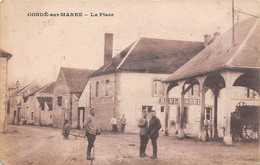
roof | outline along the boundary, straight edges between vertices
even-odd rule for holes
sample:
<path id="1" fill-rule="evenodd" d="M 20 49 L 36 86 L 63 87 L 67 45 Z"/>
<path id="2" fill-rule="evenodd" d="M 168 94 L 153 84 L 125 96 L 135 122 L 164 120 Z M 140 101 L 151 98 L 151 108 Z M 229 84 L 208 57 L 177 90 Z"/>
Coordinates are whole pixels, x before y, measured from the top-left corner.
<path id="1" fill-rule="evenodd" d="M 117 71 L 142 72 L 145 73 L 156 73 L 169 74 L 175 71 L 185 63 L 205 48 L 202 42 L 181 41 L 177 40 L 156 39 L 152 38 L 141 38 L 130 45 L 125 49 L 113 58 L 111 63 L 106 66 L 103 66 L 96 71 L 90 76 L 95 76 L 110 73 Z"/>
<path id="2" fill-rule="evenodd" d="M 13 55 L 9 53 L 1 49 L 0 48 L 1 56 L 1 57 L 6 58 L 9 60 L 12 56 Z"/>
<path id="3" fill-rule="evenodd" d="M 93 70 L 87 69 L 69 68 L 62 67 L 60 71 L 60 72 L 64 74 L 64 77 L 69 89 L 69 92 L 74 93 L 82 92 L 84 89 L 89 79 L 89 76 L 95 71 Z"/>
<path id="4" fill-rule="evenodd" d="M 54 81 L 40 88 L 35 91 L 34 91 L 28 95 L 31 96 L 37 93 L 48 93 L 52 94 L 54 92 L 54 88 L 56 84 L 56 82 Z"/>
<path id="5" fill-rule="evenodd" d="M 43 89 L 38 92 L 40 93 L 53 93 L 54 92 L 54 88 L 56 84 L 56 81 L 54 81 L 50 83 L 45 86 L 44 87 Z"/>
<path id="6" fill-rule="evenodd" d="M 250 68 L 255 69 L 260 69 L 259 53 L 259 49 L 260 37 L 259 38 L 260 30 L 259 19 L 251 18 L 238 23 L 234 26 L 235 30 L 235 45 L 232 44 L 232 29 L 228 30 L 228 31 L 218 38 L 211 44 L 203 50 L 197 55 L 175 72 L 166 79 L 165 82 L 169 82 L 186 78 L 219 70 L 228 69 L 246 69 Z"/>
<path id="7" fill-rule="evenodd" d="M 34 82 L 32 82 L 30 83 L 19 90 L 14 93 L 13 95 L 18 94 L 24 90 L 32 84 Z"/>
<path id="8" fill-rule="evenodd" d="M 45 105 L 45 102 L 47 104 L 50 110 L 52 110 L 53 97 L 52 99 L 52 97 L 37 97 L 37 99 L 39 102 L 41 107 L 44 109 Z"/>

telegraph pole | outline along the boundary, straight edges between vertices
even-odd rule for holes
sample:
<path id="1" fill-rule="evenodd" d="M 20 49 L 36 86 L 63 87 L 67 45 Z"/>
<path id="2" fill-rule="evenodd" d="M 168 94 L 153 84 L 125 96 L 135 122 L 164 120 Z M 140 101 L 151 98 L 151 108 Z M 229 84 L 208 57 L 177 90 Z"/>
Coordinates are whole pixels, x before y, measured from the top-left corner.
<path id="1" fill-rule="evenodd" d="M 235 43 L 235 32 L 234 29 L 235 31 L 234 26 L 234 0 L 232 0 L 232 45 L 236 44 Z"/>

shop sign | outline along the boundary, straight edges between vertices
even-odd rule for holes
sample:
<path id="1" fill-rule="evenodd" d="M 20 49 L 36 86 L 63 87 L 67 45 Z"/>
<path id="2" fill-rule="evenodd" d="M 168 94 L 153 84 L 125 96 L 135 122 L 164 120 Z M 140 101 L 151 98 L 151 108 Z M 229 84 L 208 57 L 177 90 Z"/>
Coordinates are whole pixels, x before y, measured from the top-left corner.
<path id="1" fill-rule="evenodd" d="M 201 104 L 200 103 L 200 99 L 196 99 L 186 98 L 184 100 L 184 104 L 197 105 Z M 180 98 L 169 98 L 169 104 L 180 104 Z M 165 104 L 165 102 L 166 98 L 159 98 L 159 104 Z"/>

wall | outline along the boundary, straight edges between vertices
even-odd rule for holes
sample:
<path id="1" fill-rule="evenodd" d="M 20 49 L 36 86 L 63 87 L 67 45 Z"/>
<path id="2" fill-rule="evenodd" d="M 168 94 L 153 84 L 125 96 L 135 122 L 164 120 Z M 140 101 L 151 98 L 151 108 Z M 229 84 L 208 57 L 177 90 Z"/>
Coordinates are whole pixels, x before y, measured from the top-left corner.
<path id="1" fill-rule="evenodd" d="M 1 78 L 0 85 L 0 103 L 0 132 L 6 132 L 7 130 L 6 119 L 7 121 L 6 116 L 7 100 L 6 96 L 7 88 L 7 59 L 5 58 L 0 58 L 0 68 L 1 66 L 0 73 L 0 80 Z"/>
<path id="2" fill-rule="evenodd" d="M 71 124 L 72 128 L 77 128 L 78 122 L 78 98 L 77 100 L 76 96 L 73 95 L 71 101 L 72 99 L 72 126 Z"/>
<path id="3" fill-rule="evenodd" d="M 115 74 L 107 74 L 109 75 L 104 75 L 93 77 L 91 77 L 89 81 L 91 86 L 91 107 L 94 107 L 96 111 L 96 121 L 98 128 L 100 128 L 104 130 L 111 130 L 111 118 L 113 117 L 114 113 L 119 114 L 117 113 L 115 98 L 115 91 L 114 89 L 118 87 L 115 87 Z M 105 96 L 106 82 L 106 80 L 109 80 L 109 89 L 108 96 Z M 96 97 L 96 82 L 99 82 L 99 92 L 98 97 Z M 89 115 L 88 111 L 86 111 L 85 115 Z M 116 117 L 119 119 L 119 116 Z"/>
<path id="4" fill-rule="evenodd" d="M 36 107 L 36 97 L 34 96 L 30 96 L 27 101 L 25 105 L 25 113 L 27 114 L 25 120 L 26 118 L 27 124 L 32 124 L 39 125 L 40 110 L 39 110 L 40 108 L 38 103 Z M 32 112 L 33 114 L 33 120 L 32 117 Z"/>
<path id="5" fill-rule="evenodd" d="M 56 85 L 54 90 L 53 101 L 53 127 L 57 127 L 61 128 L 63 126 L 65 114 L 63 113 L 71 111 L 70 110 L 70 95 L 69 90 L 66 83 L 64 76 L 62 72 L 61 71 L 57 79 Z M 57 98 L 58 96 L 62 96 L 62 104 L 60 107 L 57 103 L 58 99 Z M 67 100 L 66 102 L 64 101 Z"/>
<path id="6" fill-rule="evenodd" d="M 164 113 L 160 113 L 161 105 L 159 105 L 159 98 L 163 97 L 165 96 L 153 96 L 152 94 L 152 90 L 153 80 L 161 80 L 168 77 L 170 75 L 166 74 L 160 74 L 140 73 L 119 73 L 118 76 L 118 81 L 120 85 L 118 88 L 118 109 L 119 115 L 118 113 L 118 118 L 122 116 L 124 113 L 127 120 L 127 123 L 125 129 L 126 132 L 138 132 L 139 130 L 138 125 L 137 127 L 138 121 L 142 115 L 142 106 L 153 106 L 153 110 L 156 110 L 157 114 L 157 116 L 161 121 L 162 126 L 164 126 Z M 150 115 L 148 115 L 148 120 L 150 117 Z M 161 132 L 163 129 L 162 127 Z"/>

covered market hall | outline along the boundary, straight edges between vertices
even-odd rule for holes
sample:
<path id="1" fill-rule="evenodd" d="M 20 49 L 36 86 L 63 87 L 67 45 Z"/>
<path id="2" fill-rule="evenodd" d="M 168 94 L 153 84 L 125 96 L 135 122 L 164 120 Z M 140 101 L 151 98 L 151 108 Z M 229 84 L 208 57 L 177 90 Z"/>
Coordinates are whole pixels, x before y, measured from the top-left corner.
<path id="1" fill-rule="evenodd" d="M 199 140 L 203 141 L 207 140 L 207 135 L 205 132 L 205 121 L 207 117 L 207 99 L 211 99 L 213 104 L 211 119 L 213 130 L 213 138 L 223 137 L 224 144 L 231 145 L 235 139 L 259 139 L 259 113 L 260 109 L 259 88 L 260 81 L 259 74 L 260 70 L 259 49 L 260 37 L 259 39 L 260 30 L 259 19 L 253 17 L 246 20 L 236 23 L 233 30 L 231 29 L 219 37 L 212 43 L 199 53 L 166 79 L 164 81 L 167 87 L 165 91 L 166 95 L 165 108 L 166 106 L 165 123 L 165 134 L 168 135 L 169 118 L 172 114 L 169 111 L 169 93 L 176 87 L 181 88 L 180 97 L 180 111 L 178 123 L 176 123 L 176 127 L 179 138 L 183 138 L 186 134 L 189 134 L 189 124 L 198 130 L 195 135 Z M 198 86 L 198 96 L 199 100 L 198 110 L 189 109 L 189 117 L 193 120 L 185 127 L 184 117 L 185 113 L 185 96 L 194 86 Z M 206 94 L 212 93 L 211 98 Z"/>

